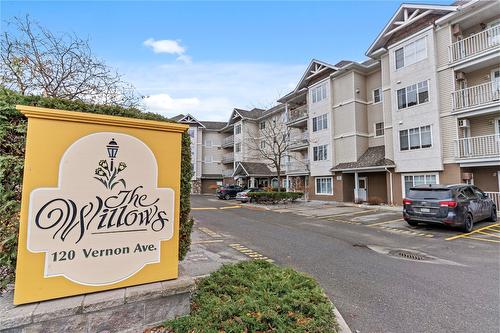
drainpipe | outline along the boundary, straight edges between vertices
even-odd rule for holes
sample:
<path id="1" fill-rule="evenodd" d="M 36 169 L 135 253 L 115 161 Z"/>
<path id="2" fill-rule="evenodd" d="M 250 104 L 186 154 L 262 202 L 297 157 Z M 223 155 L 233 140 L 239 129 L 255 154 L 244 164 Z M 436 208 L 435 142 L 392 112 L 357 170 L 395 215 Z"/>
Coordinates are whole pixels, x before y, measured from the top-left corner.
<path id="1" fill-rule="evenodd" d="M 393 205 L 393 176 L 392 171 L 391 173 L 385 165 L 384 169 L 385 167 L 386 172 L 388 172 L 390 176 L 389 180 L 390 184 L 390 204 Z"/>

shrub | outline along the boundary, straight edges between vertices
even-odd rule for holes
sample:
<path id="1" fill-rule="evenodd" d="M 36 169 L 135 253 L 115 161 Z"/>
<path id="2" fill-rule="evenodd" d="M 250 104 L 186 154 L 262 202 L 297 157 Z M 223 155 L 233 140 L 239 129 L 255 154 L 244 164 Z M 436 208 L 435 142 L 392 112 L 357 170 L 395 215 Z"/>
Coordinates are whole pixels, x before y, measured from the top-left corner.
<path id="1" fill-rule="evenodd" d="M 293 202 L 303 196 L 303 192 L 251 192 L 247 194 L 251 200 L 260 203 L 272 203 L 285 202 L 290 201 L 288 202 Z"/>
<path id="2" fill-rule="evenodd" d="M 46 98 L 38 96 L 24 96 L 6 89 L 0 89 L 0 290 L 8 283 L 13 283 L 16 262 L 20 205 L 22 189 L 22 179 L 24 163 L 24 154 L 27 119 L 14 108 L 16 104 L 60 109 L 143 119 L 165 121 L 170 121 L 159 114 L 143 112 L 139 109 L 114 106 L 85 104 L 81 102 L 54 98 Z M 190 143 L 189 135 L 185 133 L 182 139 L 180 222 L 179 258 L 182 260 L 189 249 L 190 243 L 190 236 L 193 222 L 189 215 L 190 211 L 191 164 Z"/>
<path id="3" fill-rule="evenodd" d="M 302 273 L 297 272 L 289 268 L 282 268 L 261 260 L 243 262 L 231 265 L 226 265 L 206 278 L 201 280 L 192 300 L 190 315 L 167 322 L 163 325 L 171 332 L 180 333 L 256 332 L 307 332 L 312 333 L 337 332 L 338 328 L 335 317 L 332 311 L 332 304 L 314 279 Z"/>

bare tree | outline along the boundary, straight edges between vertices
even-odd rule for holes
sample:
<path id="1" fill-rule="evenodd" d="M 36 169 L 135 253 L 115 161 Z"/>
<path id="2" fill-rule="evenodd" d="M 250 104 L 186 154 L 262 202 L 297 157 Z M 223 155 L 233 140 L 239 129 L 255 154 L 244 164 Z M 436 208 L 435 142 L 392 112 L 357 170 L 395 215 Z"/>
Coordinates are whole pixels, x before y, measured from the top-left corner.
<path id="1" fill-rule="evenodd" d="M 27 16 L 23 18 L 15 18 L 6 24 L 10 29 L 6 29 L 2 34 L 0 42 L 0 84 L 4 87 L 17 91 L 24 95 L 31 94 L 75 100 L 80 100 L 85 102 L 125 106 L 139 106 L 140 99 L 133 86 L 124 82 L 119 74 L 108 66 L 101 60 L 94 56 L 87 40 L 83 40 L 75 35 L 66 34 L 56 35 L 41 26 Z"/>
<path id="2" fill-rule="evenodd" d="M 248 136 L 247 147 L 259 157 L 264 160 L 269 167 L 276 170 L 278 181 L 280 181 L 282 173 L 282 162 L 285 161 L 288 152 L 290 141 L 289 142 L 290 130 L 286 123 L 285 112 L 278 115 L 269 117 L 267 120 L 262 121 L 263 125 L 259 125 L 257 130 L 249 130 Z M 282 190 L 279 183 L 278 191 Z"/>

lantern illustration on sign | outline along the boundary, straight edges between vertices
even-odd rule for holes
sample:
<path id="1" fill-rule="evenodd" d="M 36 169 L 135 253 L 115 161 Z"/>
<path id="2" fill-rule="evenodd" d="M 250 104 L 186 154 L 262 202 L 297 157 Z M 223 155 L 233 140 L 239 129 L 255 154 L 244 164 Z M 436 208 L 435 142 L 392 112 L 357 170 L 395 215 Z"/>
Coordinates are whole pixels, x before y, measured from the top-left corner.
<path id="1" fill-rule="evenodd" d="M 103 159 L 99 161 L 97 169 L 95 169 L 95 173 L 94 178 L 104 185 L 108 189 L 112 189 L 119 183 L 123 184 L 124 187 L 126 187 L 126 181 L 122 178 L 118 179 L 117 175 L 127 168 L 127 164 L 124 162 L 120 162 L 117 168 L 114 168 L 114 159 L 116 158 L 119 148 L 118 143 L 113 139 L 106 146 L 107 153 L 110 160 L 108 166 L 108 160 Z"/>
<path id="2" fill-rule="evenodd" d="M 110 164 L 110 170 L 113 171 L 114 169 L 113 165 L 114 157 L 115 159 L 119 148 L 119 147 L 114 138 L 107 144 L 109 145 L 106 146 L 109 158 L 111 159 Z"/>

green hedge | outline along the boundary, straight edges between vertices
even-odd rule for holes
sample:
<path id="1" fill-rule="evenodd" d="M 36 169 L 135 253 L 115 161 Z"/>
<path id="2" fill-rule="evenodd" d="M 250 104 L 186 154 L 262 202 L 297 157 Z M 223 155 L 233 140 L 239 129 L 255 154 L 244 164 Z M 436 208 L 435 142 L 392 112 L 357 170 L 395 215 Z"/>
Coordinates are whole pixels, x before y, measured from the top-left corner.
<path id="1" fill-rule="evenodd" d="M 293 202 L 303 196 L 303 192 L 249 192 L 248 197 L 253 201 L 259 203 L 268 203 L 289 202 Z"/>
<path id="2" fill-rule="evenodd" d="M 143 112 L 139 109 L 100 105 L 91 105 L 76 101 L 36 96 L 24 96 L 5 89 L 0 89 L 0 288 L 13 281 L 16 262 L 20 203 L 22 190 L 22 180 L 24 160 L 25 138 L 27 121 L 25 117 L 14 108 L 16 104 L 85 112 L 160 121 L 170 121 L 166 118 L 157 114 Z M 192 173 L 191 166 L 190 141 L 189 135 L 185 133 L 182 139 L 180 226 L 179 258 L 182 260 L 189 249 L 190 243 L 190 236 L 193 222 L 190 216 L 190 195 Z"/>
<path id="3" fill-rule="evenodd" d="M 261 260 L 254 260 L 231 265 L 226 265 L 206 278 L 200 281 L 191 304 L 191 314 L 165 323 L 168 332 L 177 333 L 263 332 L 310 333 L 334 333 L 338 331 L 338 327 L 331 303 L 315 280 L 305 274 L 297 272 L 289 268 L 282 268 Z"/>

